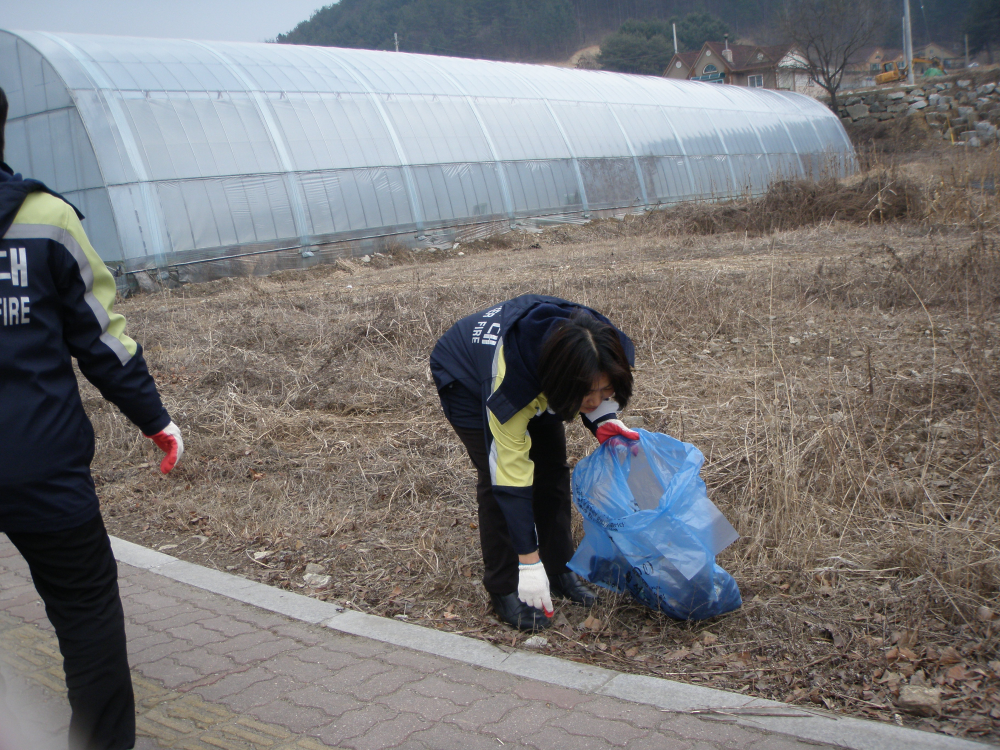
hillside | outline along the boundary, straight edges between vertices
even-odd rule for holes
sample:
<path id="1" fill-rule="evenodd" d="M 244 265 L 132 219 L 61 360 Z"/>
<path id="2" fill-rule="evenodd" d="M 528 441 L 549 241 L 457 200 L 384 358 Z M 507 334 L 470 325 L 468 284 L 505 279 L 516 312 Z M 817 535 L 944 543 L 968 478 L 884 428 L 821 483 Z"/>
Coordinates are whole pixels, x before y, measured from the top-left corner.
<path id="1" fill-rule="evenodd" d="M 283 43 L 393 50 L 397 33 L 401 51 L 468 57 L 535 62 L 567 59 L 576 50 L 600 42 L 629 19 L 670 19 L 692 13 L 691 4 L 678 0 L 469 0 L 342 0 L 321 9 L 286 33 L 278 35 L 277 42 Z M 696 11 L 713 15 L 725 23 L 736 37 L 752 38 L 761 43 L 775 42 L 779 4 L 763 0 L 702 0 Z M 913 10 L 914 43 L 920 44 L 932 39 L 957 45 L 970 0 L 926 0 Z M 898 47 L 899 29 L 893 28 L 883 43 Z"/>
<path id="2" fill-rule="evenodd" d="M 635 0 L 611 3 L 594 0 L 401 0 L 342 0 L 337 4 L 325 7 L 287 33 L 278 36 L 277 42 L 390 50 L 395 48 L 394 32 L 398 34 L 400 51 L 523 61 L 564 60 L 580 48 L 598 43 L 630 18 L 668 18 L 688 12 L 687 6 L 679 0 Z M 773 14 L 770 4 L 761 0 L 706 0 L 704 10 L 722 18 L 739 33 L 747 33 Z"/>

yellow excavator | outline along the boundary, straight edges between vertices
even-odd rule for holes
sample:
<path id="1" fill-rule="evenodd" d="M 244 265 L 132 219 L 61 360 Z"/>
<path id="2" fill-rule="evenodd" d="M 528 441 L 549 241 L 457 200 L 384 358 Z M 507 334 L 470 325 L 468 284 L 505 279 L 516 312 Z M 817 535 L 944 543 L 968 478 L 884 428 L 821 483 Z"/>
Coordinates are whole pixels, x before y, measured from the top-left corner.
<path id="1" fill-rule="evenodd" d="M 882 72 L 875 76 L 875 83 L 878 85 L 895 83 L 906 79 L 907 75 L 907 69 L 904 62 L 890 61 L 882 64 Z M 915 72 L 922 74 L 922 70 L 918 70 L 917 66 L 932 67 L 930 66 L 940 67 L 940 63 L 934 60 L 914 56 L 913 61 Z"/>

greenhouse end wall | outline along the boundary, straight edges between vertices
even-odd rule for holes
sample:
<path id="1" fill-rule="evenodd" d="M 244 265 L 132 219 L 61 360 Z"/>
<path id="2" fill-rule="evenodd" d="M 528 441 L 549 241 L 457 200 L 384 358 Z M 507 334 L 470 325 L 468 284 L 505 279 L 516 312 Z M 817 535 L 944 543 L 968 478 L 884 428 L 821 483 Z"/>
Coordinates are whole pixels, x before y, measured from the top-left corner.
<path id="1" fill-rule="evenodd" d="M 367 251 L 392 243 L 433 245 L 504 229 L 525 219 L 576 220 L 691 201 L 760 195 L 774 180 L 849 173 L 856 167 L 852 148 L 840 121 L 820 102 L 792 93 L 533 65 L 331 48 L 0 31 L 0 83 L 10 98 L 7 160 L 16 170 L 46 182 L 86 213 L 85 228 L 107 264 L 126 270 L 184 268 L 188 276 L 257 272 L 313 263 L 324 256 Z"/>

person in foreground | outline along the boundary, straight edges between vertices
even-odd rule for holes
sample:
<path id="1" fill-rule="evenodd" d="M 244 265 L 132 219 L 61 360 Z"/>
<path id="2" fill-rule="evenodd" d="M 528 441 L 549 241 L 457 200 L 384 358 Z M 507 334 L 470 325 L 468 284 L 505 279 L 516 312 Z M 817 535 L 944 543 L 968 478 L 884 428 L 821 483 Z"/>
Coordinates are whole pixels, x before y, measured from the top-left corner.
<path id="1" fill-rule="evenodd" d="M 39 182 L 20 178 L 3 161 L 3 134 L 9 108 L 6 96 L 0 88 L 0 528 L 27 561 L 34 584 L 54 628 L 63 658 L 70 707 L 69 744 L 73 750 L 127 750 L 135 744 L 135 711 L 117 569 L 89 467 L 95 451 L 94 431 L 82 404 L 71 360 L 75 357 L 81 372 L 164 452 L 161 470 L 169 473 L 184 452 L 181 434 L 164 408 L 138 344 L 124 334 L 125 318 L 113 312 L 115 281 L 86 238 L 78 211 Z"/>
<path id="2" fill-rule="evenodd" d="M 480 536 L 484 563 L 484 583 L 496 614 L 505 622 L 526 631 L 547 628 L 553 615 L 552 594 L 586 606 L 594 604 L 596 594 L 565 565 L 572 557 L 570 470 L 567 461 L 564 423 L 579 415 L 601 444 L 615 434 L 638 440 L 639 436 L 617 419 L 617 411 L 626 405 L 632 393 L 634 348 L 629 338 L 595 310 L 562 299 L 538 295 L 522 295 L 457 321 L 437 342 L 430 357 L 430 367 L 446 417 L 467 450 L 477 473 L 477 494 Z"/>

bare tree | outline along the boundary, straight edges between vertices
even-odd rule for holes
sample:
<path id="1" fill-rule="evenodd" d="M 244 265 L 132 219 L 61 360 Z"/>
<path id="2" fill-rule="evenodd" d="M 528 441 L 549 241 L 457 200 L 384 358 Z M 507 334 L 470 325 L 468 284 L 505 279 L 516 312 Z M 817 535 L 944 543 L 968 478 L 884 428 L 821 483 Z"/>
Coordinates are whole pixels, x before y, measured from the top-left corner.
<path id="1" fill-rule="evenodd" d="M 890 19 L 901 14 L 888 0 L 785 0 L 781 19 L 782 29 L 786 38 L 794 42 L 800 51 L 800 68 L 830 95 L 830 105 L 835 114 L 839 112 L 837 93 L 843 82 L 845 72 L 863 49 L 882 39 Z"/>

